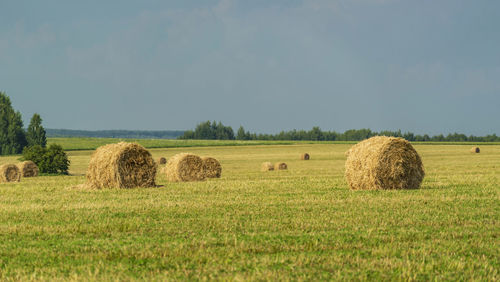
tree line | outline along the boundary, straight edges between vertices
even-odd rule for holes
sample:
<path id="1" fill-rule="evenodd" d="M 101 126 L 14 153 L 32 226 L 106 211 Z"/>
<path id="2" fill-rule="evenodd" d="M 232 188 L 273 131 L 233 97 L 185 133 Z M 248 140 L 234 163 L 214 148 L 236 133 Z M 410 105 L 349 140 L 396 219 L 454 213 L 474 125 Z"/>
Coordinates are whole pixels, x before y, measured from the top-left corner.
<path id="1" fill-rule="evenodd" d="M 441 134 L 431 136 L 427 134 L 422 135 L 409 132 L 402 132 L 401 130 L 393 131 L 386 130 L 378 132 L 367 129 L 351 129 L 342 133 L 334 131 L 323 131 L 318 127 L 314 127 L 310 130 L 298 130 L 282 131 L 277 134 L 259 134 L 246 131 L 243 126 L 240 126 L 236 134 L 230 126 L 226 126 L 221 123 L 207 121 L 198 124 L 194 130 L 185 131 L 178 139 L 194 139 L 217 140 L 273 140 L 286 141 L 290 140 L 295 141 L 360 141 L 375 136 L 389 136 L 400 137 L 410 141 L 458 142 L 500 142 L 500 137 L 495 134 L 484 136 L 478 136 L 455 133 L 446 135 Z"/>

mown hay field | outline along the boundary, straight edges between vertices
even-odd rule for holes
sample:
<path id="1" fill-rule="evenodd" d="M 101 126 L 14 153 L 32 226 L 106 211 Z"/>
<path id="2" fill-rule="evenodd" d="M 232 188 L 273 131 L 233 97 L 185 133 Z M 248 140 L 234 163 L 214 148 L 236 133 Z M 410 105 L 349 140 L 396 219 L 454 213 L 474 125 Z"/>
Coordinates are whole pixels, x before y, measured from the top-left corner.
<path id="1" fill-rule="evenodd" d="M 338 279 L 471 280 L 499 280 L 500 204 L 500 145 L 481 146 L 481 154 L 470 154 L 470 145 L 415 145 L 425 166 L 426 176 L 419 190 L 350 191 L 344 177 L 345 152 L 351 144 L 302 144 L 287 145 L 206 147 L 150 149 L 154 159 L 172 156 L 181 152 L 214 157 L 223 165 L 222 177 L 198 182 L 183 182 L 169 183 L 162 174 L 157 179 L 158 188 L 116 189 L 92 190 L 72 187 L 85 182 L 85 173 L 92 151 L 69 151 L 71 161 L 70 176 L 46 176 L 22 179 L 19 183 L 0 183 L 0 280 L 55 280 L 59 279 L 92 280 L 237 279 L 298 280 Z M 261 172 L 261 163 L 266 162 L 287 162 L 288 170 Z M 1 157 L 0 164 L 16 161 L 17 157 Z M 300 157 L 306 151 L 312 158 L 301 162 Z"/>

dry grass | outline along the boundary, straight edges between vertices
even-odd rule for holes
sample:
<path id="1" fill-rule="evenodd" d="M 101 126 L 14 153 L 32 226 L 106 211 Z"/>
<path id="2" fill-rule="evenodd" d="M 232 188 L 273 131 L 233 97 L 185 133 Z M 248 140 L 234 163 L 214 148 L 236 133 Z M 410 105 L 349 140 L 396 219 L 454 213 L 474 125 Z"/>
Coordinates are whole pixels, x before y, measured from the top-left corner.
<path id="1" fill-rule="evenodd" d="M 0 167 L 0 182 L 19 182 L 21 177 L 21 172 L 17 166 L 13 164 L 5 164 L 1 166 Z"/>
<path id="2" fill-rule="evenodd" d="M 176 155 L 169 159 L 165 168 L 167 180 L 173 182 L 200 181 L 205 179 L 205 176 L 202 159 L 196 155 L 185 153 L 181 153 Z"/>
<path id="3" fill-rule="evenodd" d="M 353 146 L 347 153 L 348 156 L 345 165 L 345 177 L 351 189 L 361 189 L 365 190 L 376 189 L 414 189 L 419 188 L 425 174 L 421 158 L 409 142 L 401 138 L 378 136 L 361 142 Z"/>
<path id="4" fill-rule="evenodd" d="M 217 159 L 210 157 L 202 157 L 204 173 L 207 178 L 220 178 L 221 176 L 222 171 L 222 167 L 220 163 Z"/>
<path id="5" fill-rule="evenodd" d="M 155 186 L 155 179 L 157 167 L 150 153 L 145 148 L 138 144 L 121 142 L 116 144 L 111 144 L 100 147 L 93 153 L 87 171 L 87 181 L 86 186 L 93 188 L 122 188 L 145 187 L 151 187 Z"/>
<path id="6" fill-rule="evenodd" d="M 38 167 L 34 162 L 30 161 L 25 161 L 18 164 L 17 165 L 20 171 L 22 177 L 34 177 L 38 176 L 39 172 L 39 168 Z"/>

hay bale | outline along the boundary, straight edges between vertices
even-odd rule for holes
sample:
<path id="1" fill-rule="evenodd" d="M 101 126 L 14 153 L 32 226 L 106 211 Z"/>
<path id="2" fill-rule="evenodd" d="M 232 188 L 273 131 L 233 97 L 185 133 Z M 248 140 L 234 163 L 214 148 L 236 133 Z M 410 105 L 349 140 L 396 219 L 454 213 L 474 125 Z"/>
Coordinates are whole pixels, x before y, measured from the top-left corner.
<path id="1" fill-rule="evenodd" d="M 286 170 L 287 168 L 287 164 L 283 162 L 279 162 L 274 165 L 274 170 Z"/>
<path id="2" fill-rule="evenodd" d="M 301 160 L 309 160 L 310 159 L 310 155 L 307 153 L 303 153 L 301 156 Z"/>
<path id="3" fill-rule="evenodd" d="M 214 158 L 210 157 L 202 157 L 204 173 L 206 178 L 220 178 L 221 176 L 222 168 L 218 160 Z"/>
<path id="4" fill-rule="evenodd" d="M 420 157 L 411 144 L 407 141 L 401 138 L 378 136 L 361 142 L 353 146 L 348 152 L 348 157 L 345 164 L 345 177 L 351 189 L 415 189 L 419 188 L 425 174 L 423 165 Z"/>
<path id="5" fill-rule="evenodd" d="M 470 153 L 480 153 L 480 148 L 478 147 L 472 147 L 470 151 L 472 152 Z"/>
<path id="6" fill-rule="evenodd" d="M 5 164 L 1 166 L 0 167 L 0 182 L 19 182 L 21 177 L 21 172 L 17 166 L 13 164 Z"/>
<path id="7" fill-rule="evenodd" d="M 196 181 L 200 181 L 205 179 L 204 165 L 202 159 L 198 156 L 191 154 L 185 153 L 181 153 L 174 156 L 168 160 L 165 171 L 166 171 L 167 180 L 173 182 Z"/>
<path id="8" fill-rule="evenodd" d="M 158 160 L 158 164 L 166 164 L 167 163 L 167 159 L 164 157 L 160 157 Z"/>
<path id="9" fill-rule="evenodd" d="M 38 176 L 39 172 L 39 169 L 35 163 L 31 161 L 25 161 L 18 164 L 17 165 L 20 171 L 22 177 L 34 177 Z"/>
<path id="10" fill-rule="evenodd" d="M 272 163 L 270 162 L 265 162 L 263 163 L 262 163 L 261 167 L 261 171 L 273 171 L 274 169 L 274 167 Z"/>
<path id="11" fill-rule="evenodd" d="M 120 142 L 116 144 L 109 144 L 98 148 L 93 154 L 90 161 L 86 176 L 87 180 L 87 186 L 91 188 L 122 188 L 145 187 L 151 187 L 155 186 L 155 179 L 157 167 L 149 151 L 140 145 L 135 143 Z"/>

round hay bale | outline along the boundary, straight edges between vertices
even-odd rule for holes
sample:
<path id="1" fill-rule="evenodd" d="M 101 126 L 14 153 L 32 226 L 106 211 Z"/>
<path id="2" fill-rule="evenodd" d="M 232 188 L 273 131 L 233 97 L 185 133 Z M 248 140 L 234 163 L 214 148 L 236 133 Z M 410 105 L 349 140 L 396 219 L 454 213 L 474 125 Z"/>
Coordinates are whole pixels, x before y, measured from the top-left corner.
<path id="1" fill-rule="evenodd" d="M 155 186 L 155 179 L 157 167 L 149 151 L 140 145 L 135 143 L 120 142 L 116 144 L 109 144 L 98 148 L 93 154 L 90 161 L 86 176 L 87 180 L 87 186 L 94 188 L 122 188 L 145 187 L 151 187 Z"/>
<path id="2" fill-rule="evenodd" d="M 220 178 L 221 176 L 222 168 L 218 160 L 214 158 L 210 157 L 202 157 L 204 173 L 206 178 Z"/>
<path id="3" fill-rule="evenodd" d="M 345 166 L 345 177 L 351 189 L 415 189 L 419 188 L 425 174 L 423 165 L 420 157 L 411 144 L 407 141 L 401 138 L 378 136 L 363 141 L 353 146 L 349 151 Z"/>
<path id="4" fill-rule="evenodd" d="M 174 156 L 168 160 L 165 171 L 166 171 L 167 180 L 173 182 L 196 181 L 200 181 L 205 179 L 204 164 L 200 157 L 192 154 L 185 153 L 181 153 Z"/>
<path id="5" fill-rule="evenodd" d="M 22 177 L 34 177 L 38 176 L 39 172 L 39 169 L 35 163 L 31 161 L 25 161 L 18 164 L 17 165 L 20 171 Z"/>
<path id="6" fill-rule="evenodd" d="M 263 163 L 262 163 L 261 167 L 261 171 L 273 171 L 274 169 L 274 167 L 272 163 L 270 162 L 265 162 Z"/>
<path id="7" fill-rule="evenodd" d="M 165 157 L 161 157 L 158 159 L 158 163 L 161 164 L 166 164 L 167 163 L 167 159 Z"/>
<path id="8" fill-rule="evenodd" d="M 472 147 L 470 151 L 472 152 L 470 153 L 480 153 L 480 148 L 478 147 Z"/>
<path id="9" fill-rule="evenodd" d="M 5 164 L 1 166 L 0 167 L 0 182 L 19 182 L 21 177 L 21 172 L 17 166 L 13 164 Z"/>
<path id="10" fill-rule="evenodd" d="M 303 153 L 301 156 L 301 160 L 309 160 L 310 159 L 310 155 L 307 153 Z"/>
<path id="11" fill-rule="evenodd" d="M 287 164 L 283 162 L 279 162 L 275 164 L 274 167 L 275 170 L 286 170 L 287 168 Z"/>

